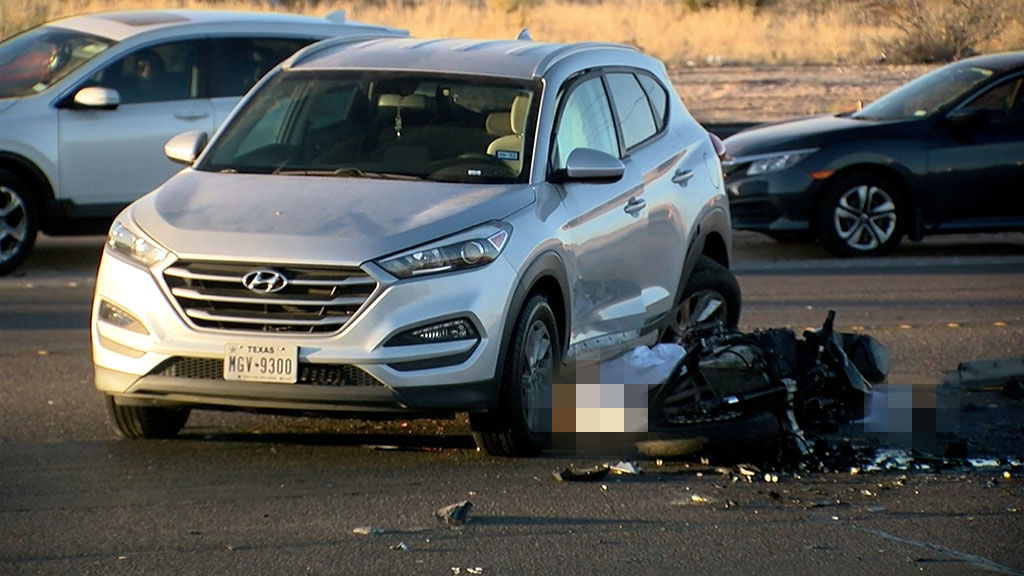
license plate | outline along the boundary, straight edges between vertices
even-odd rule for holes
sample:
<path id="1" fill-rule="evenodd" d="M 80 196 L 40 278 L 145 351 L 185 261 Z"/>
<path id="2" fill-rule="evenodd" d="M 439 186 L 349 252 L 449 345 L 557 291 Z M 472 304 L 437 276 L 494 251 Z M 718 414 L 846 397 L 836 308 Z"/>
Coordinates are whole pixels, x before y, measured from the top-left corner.
<path id="1" fill-rule="evenodd" d="M 228 343 L 226 347 L 224 363 L 224 379 L 231 380 L 283 383 L 293 383 L 297 382 L 298 362 L 298 347 L 293 345 L 267 344 L 236 344 Z"/>

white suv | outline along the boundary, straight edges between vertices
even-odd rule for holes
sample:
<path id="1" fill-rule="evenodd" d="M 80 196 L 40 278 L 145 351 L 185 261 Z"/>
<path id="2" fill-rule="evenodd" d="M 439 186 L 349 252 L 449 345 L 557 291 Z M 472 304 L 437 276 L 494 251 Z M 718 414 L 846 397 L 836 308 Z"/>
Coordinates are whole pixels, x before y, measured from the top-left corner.
<path id="1" fill-rule="evenodd" d="M 213 131 L 243 95 L 265 72 L 303 46 L 328 37 L 405 35 L 405 31 L 344 21 L 343 12 L 324 19 L 281 14 L 176 10 L 105 13 L 72 17 L 34 28 L 0 43 L 0 275 L 12 272 L 31 251 L 38 230 L 55 235 L 104 231 L 121 208 L 160 184 L 178 169 L 162 155 L 162 146 L 171 136 L 186 130 Z"/>
<path id="2" fill-rule="evenodd" d="M 735 325 L 740 314 L 740 290 L 728 269 L 731 233 L 719 162 L 720 143 L 694 121 L 670 86 L 662 63 L 626 46 L 607 44 L 547 44 L 524 41 L 381 39 L 365 41 L 333 39 L 308 47 L 268 74 L 244 100 L 207 147 L 205 132 L 187 132 L 167 143 L 167 154 L 191 166 L 119 214 L 98 270 L 91 330 L 96 381 L 119 431 L 130 438 L 177 435 L 193 407 L 407 417 L 468 411 L 478 445 L 493 454 L 522 455 L 537 452 L 552 429 L 552 383 L 557 366 L 581 353 L 618 344 L 672 340 L 682 324 L 715 319 Z"/>

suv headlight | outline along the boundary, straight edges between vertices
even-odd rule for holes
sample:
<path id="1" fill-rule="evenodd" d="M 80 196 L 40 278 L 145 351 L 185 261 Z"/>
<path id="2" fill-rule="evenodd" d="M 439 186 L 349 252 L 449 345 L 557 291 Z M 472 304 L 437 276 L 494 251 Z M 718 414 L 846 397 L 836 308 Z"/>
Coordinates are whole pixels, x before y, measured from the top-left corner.
<path id="1" fill-rule="evenodd" d="M 112 251 L 148 268 L 168 257 L 169 252 L 134 227 L 126 217 L 122 215 L 116 219 L 109 230 L 107 246 Z"/>
<path id="2" fill-rule="evenodd" d="M 818 151 L 820 149 L 814 148 L 759 155 L 751 159 L 751 163 L 746 172 L 749 176 L 764 174 L 779 171 L 794 166 L 808 156 Z"/>
<path id="3" fill-rule="evenodd" d="M 512 231 L 511 226 L 503 222 L 492 222 L 442 240 L 377 261 L 379 265 L 391 274 L 401 279 L 424 275 L 469 269 L 486 265 L 495 260 L 507 244 Z"/>

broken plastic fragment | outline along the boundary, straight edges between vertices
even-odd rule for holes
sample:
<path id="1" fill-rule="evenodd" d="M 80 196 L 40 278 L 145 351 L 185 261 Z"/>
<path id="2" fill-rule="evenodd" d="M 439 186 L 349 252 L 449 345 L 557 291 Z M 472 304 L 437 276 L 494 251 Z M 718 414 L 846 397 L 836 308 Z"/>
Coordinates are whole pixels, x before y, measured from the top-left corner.
<path id="1" fill-rule="evenodd" d="M 353 533 L 361 535 L 377 535 L 384 534 L 385 530 L 377 527 L 361 526 L 362 527 L 357 527 L 352 530 Z"/>
<path id="2" fill-rule="evenodd" d="M 400 542 L 397 544 L 389 547 L 390 550 L 406 552 L 409 551 L 408 545 L 403 542 Z"/>
<path id="3" fill-rule="evenodd" d="M 608 466 L 597 466 L 590 468 L 580 469 L 570 466 L 570 467 L 559 471 L 557 470 L 552 473 L 557 481 L 575 482 L 600 481 L 608 474 L 609 470 Z"/>
<path id="4" fill-rule="evenodd" d="M 634 462 L 621 461 L 614 464 L 607 464 L 605 465 L 611 473 L 621 475 L 640 475 L 642 472 L 638 465 Z"/>
<path id="5" fill-rule="evenodd" d="M 449 526 L 460 526 L 469 522 L 469 515 L 473 505 L 470 501 L 462 501 L 441 508 L 435 511 L 435 517 L 439 523 Z"/>
<path id="6" fill-rule="evenodd" d="M 968 463 L 972 466 L 976 468 L 987 468 L 998 467 L 1000 464 L 998 459 L 988 458 L 969 458 Z"/>

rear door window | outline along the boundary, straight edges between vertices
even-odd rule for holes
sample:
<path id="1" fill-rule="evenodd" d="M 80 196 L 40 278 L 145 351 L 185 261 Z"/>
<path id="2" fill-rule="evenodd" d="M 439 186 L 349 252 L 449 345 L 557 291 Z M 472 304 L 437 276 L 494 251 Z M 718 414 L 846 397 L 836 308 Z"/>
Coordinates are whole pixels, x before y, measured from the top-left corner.
<path id="1" fill-rule="evenodd" d="M 644 91 L 633 74 L 627 73 L 611 73 L 606 76 L 618 121 L 621 127 L 624 143 L 627 150 L 647 140 L 656 134 L 657 127 L 649 101 Z"/>
<path id="2" fill-rule="evenodd" d="M 299 38 L 221 38 L 210 41 L 211 49 L 208 78 L 210 98 L 237 97 L 244 94 L 269 70 L 299 49 L 313 42 L 315 39 Z"/>

